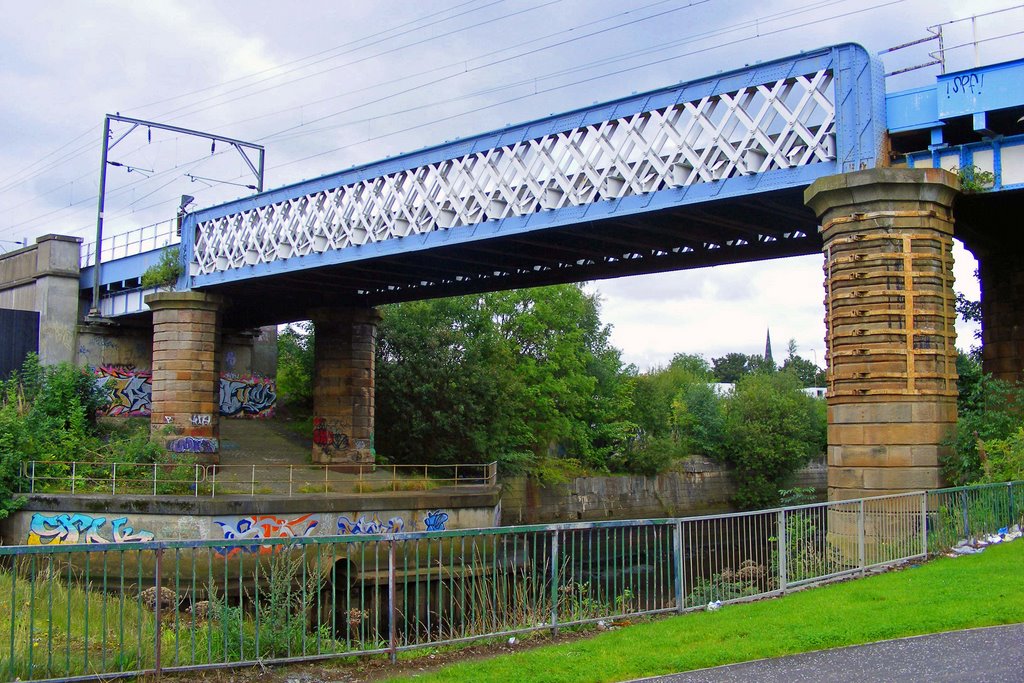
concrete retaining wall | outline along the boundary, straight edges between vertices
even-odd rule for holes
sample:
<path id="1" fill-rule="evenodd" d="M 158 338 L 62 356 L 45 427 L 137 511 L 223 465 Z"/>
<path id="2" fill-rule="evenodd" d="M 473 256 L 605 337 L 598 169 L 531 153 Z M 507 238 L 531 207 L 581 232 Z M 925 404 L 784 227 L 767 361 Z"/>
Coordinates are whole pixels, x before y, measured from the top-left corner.
<path id="1" fill-rule="evenodd" d="M 169 540 L 223 540 L 314 536 L 476 528 L 501 525 L 501 507 L 498 489 L 481 487 L 473 492 L 405 492 L 392 494 L 283 497 L 278 496 L 206 498 L 86 495 L 31 495 L 25 507 L 0 522 L 0 535 L 4 544 L 124 543 Z"/>
<path id="2" fill-rule="evenodd" d="M 726 468 L 705 458 L 692 457 L 686 461 L 680 471 L 653 476 L 579 477 L 565 484 L 543 487 L 535 480 L 524 477 L 507 480 L 504 484 L 502 503 L 502 520 L 505 525 L 641 518 L 658 518 L 720 513 L 732 510 L 731 499 L 737 491 Z M 827 468 L 823 462 L 810 465 L 799 472 L 791 486 L 814 487 L 819 499 L 824 501 L 827 482 Z"/>

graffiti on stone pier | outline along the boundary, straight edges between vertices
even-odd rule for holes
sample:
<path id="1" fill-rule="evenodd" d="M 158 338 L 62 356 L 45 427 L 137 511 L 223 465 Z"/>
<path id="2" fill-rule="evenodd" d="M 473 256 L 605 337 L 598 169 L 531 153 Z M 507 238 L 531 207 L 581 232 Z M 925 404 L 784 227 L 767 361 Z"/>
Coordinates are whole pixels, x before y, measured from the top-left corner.
<path id="1" fill-rule="evenodd" d="M 349 445 L 349 439 L 347 435 L 341 432 L 338 423 L 335 421 L 320 417 L 315 417 L 313 421 L 313 442 L 325 453 L 329 453 L 340 450 L 347 449 Z"/>
<path id="2" fill-rule="evenodd" d="M 108 521 L 107 517 L 95 516 L 80 513 L 48 515 L 36 513 L 32 517 L 27 541 L 27 545 L 57 545 L 83 543 L 93 544 L 108 543 L 128 543 L 152 541 L 155 537 L 152 532 L 141 530 L 136 531 L 128 522 L 126 516 Z"/>
<path id="3" fill-rule="evenodd" d="M 103 388 L 109 393 L 111 403 L 97 412 L 101 415 L 110 416 L 149 416 L 151 411 L 152 385 L 150 371 L 136 370 L 133 366 L 104 365 L 94 368 L 97 385 Z"/>
<path id="4" fill-rule="evenodd" d="M 218 439 L 214 438 L 186 436 L 182 436 L 169 440 L 166 445 L 167 450 L 177 453 L 217 453 L 219 449 Z"/>
<path id="5" fill-rule="evenodd" d="M 311 513 L 290 520 L 272 515 L 253 515 L 236 518 L 220 518 L 214 520 L 221 528 L 225 540 L 249 540 L 283 538 L 300 538 L 312 535 L 319 522 L 318 515 Z M 280 545 L 261 545 L 226 547 L 215 548 L 215 552 L 220 556 L 229 558 L 241 553 L 267 555 L 291 546 L 289 543 Z"/>
<path id="6" fill-rule="evenodd" d="M 241 377 L 227 375 L 221 377 L 219 400 L 221 414 L 230 417 L 243 417 L 266 418 L 272 417 L 276 401 L 276 385 L 273 379 L 255 376 Z"/>
<path id="7" fill-rule="evenodd" d="M 99 415 L 120 417 L 147 416 L 151 415 L 152 395 L 152 373 L 148 370 L 140 370 L 130 365 L 103 365 L 94 368 L 97 385 L 104 388 L 110 396 L 110 403 L 99 411 Z M 219 413 L 228 417 L 268 418 L 273 416 L 276 403 L 276 385 L 274 379 L 257 376 L 240 376 L 225 374 L 220 378 L 219 391 Z"/>

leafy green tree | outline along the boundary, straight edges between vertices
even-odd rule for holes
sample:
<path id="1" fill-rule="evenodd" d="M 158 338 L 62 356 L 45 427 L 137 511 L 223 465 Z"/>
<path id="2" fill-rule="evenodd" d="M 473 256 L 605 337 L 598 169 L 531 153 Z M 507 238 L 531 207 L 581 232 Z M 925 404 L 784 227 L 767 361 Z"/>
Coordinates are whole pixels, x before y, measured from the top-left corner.
<path id="1" fill-rule="evenodd" d="M 724 383 L 734 383 L 750 371 L 748 366 L 749 358 L 746 354 L 735 352 L 731 352 L 722 357 L 712 359 L 713 371 L 714 377 L 716 381 Z"/>
<path id="2" fill-rule="evenodd" d="M 736 352 L 731 352 L 722 357 L 712 359 L 713 374 L 716 381 L 724 383 L 734 383 L 744 376 L 757 372 L 773 372 L 776 368 L 774 362 L 759 355 L 749 355 Z"/>
<path id="3" fill-rule="evenodd" d="M 944 477 L 951 483 L 964 484 L 983 480 L 984 470 L 978 447 L 979 443 L 1007 439 L 1012 436 L 1020 425 L 1024 411 L 1024 389 L 982 373 L 980 362 L 970 354 L 959 353 L 957 358 L 958 382 L 958 418 L 954 436 L 944 443 L 948 451 L 940 460 Z"/>
<path id="4" fill-rule="evenodd" d="M 805 395 L 797 378 L 791 373 L 757 373 L 740 378 L 732 396 L 725 404 L 723 459 L 732 467 L 738 486 L 735 502 L 742 508 L 750 509 L 770 506 L 778 502 L 779 490 L 784 489 L 795 472 L 824 450 L 826 421 L 825 402 Z"/>
<path id="5" fill-rule="evenodd" d="M 632 385 L 624 373 L 618 351 L 608 343 L 610 330 L 600 322 L 598 300 L 574 285 L 560 286 L 399 304 L 385 307 L 378 333 L 376 425 L 376 449 L 397 462 L 432 462 L 449 463 L 498 459 L 504 472 L 551 471 L 549 460 L 603 471 L 623 459 L 621 455 L 637 427 L 628 419 Z"/>
<path id="6" fill-rule="evenodd" d="M 784 372 L 790 372 L 797 376 L 803 387 L 821 387 L 825 385 L 825 371 L 810 361 L 798 355 L 795 340 L 791 339 L 788 345 L 788 354 L 780 370 Z"/>
<path id="7" fill-rule="evenodd" d="M 305 321 L 290 325 L 278 335 L 277 345 L 278 349 L 278 356 L 276 382 L 278 390 L 286 402 L 311 407 L 312 399 L 312 381 L 314 370 L 315 333 L 311 322 Z"/>
<path id="8" fill-rule="evenodd" d="M 723 401 L 708 383 L 696 381 L 685 386 L 672 402 L 672 418 L 680 453 L 684 455 L 703 455 L 715 457 L 721 453 L 724 435 Z"/>
<path id="9" fill-rule="evenodd" d="M 656 368 L 637 376 L 634 381 L 632 419 L 640 427 L 640 436 L 647 439 L 659 439 L 668 438 L 673 435 L 672 417 L 672 403 L 683 388 L 695 382 L 705 384 L 713 380 L 710 365 L 702 356 L 690 354 L 676 354 L 668 366 Z"/>

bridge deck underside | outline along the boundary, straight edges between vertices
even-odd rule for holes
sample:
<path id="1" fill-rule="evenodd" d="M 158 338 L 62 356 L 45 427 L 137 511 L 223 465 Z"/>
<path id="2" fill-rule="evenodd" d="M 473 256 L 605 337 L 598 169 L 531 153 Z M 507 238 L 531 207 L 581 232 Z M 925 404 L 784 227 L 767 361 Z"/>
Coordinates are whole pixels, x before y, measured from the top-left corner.
<path id="1" fill-rule="evenodd" d="M 689 205 L 666 210 L 490 238 L 479 241 L 461 241 L 445 246 L 431 248 L 429 260 L 418 250 L 208 286 L 201 289 L 227 296 L 230 302 L 224 313 L 227 325 L 243 327 L 306 319 L 310 308 L 326 306 L 371 306 L 402 301 L 591 280 L 816 253 L 822 250 L 815 217 L 802 203 L 802 187 L 750 195 L 708 205 Z"/>

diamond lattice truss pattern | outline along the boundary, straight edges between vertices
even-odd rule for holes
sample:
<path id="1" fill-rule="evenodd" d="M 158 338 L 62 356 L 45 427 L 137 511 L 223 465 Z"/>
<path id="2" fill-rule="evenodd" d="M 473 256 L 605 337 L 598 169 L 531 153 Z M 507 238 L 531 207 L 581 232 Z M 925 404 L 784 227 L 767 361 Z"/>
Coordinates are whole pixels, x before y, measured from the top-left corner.
<path id="1" fill-rule="evenodd" d="M 194 250 L 193 274 L 208 274 L 225 270 L 475 224 L 680 187 L 834 160 L 836 155 L 834 94 L 831 69 L 814 72 L 575 128 L 320 191 L 199 223 Z"/>

